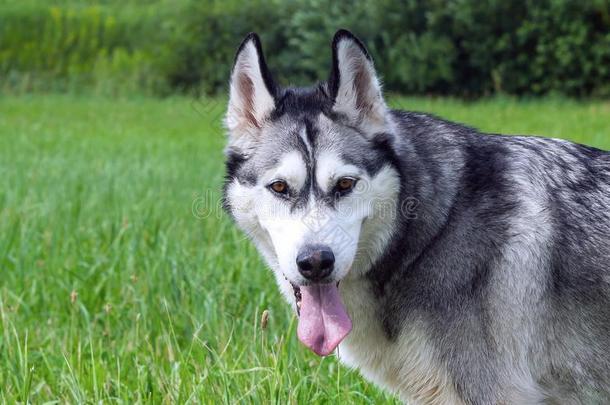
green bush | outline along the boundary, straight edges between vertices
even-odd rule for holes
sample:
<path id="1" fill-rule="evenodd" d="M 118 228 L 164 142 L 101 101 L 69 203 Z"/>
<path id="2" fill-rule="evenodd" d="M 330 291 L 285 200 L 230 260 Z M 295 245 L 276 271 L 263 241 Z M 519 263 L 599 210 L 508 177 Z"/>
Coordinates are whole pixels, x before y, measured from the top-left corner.
<path id="1" fill-rule="evenodd" d="M 373 2 L 350 0 L 339 2 L 328 0 L 179 1 L 159 0 L 121 2 L 108 0 L 96 4 L 65 0 L 52 7 L 42 0 L 30 0 L 20 3 L 0 3 L 0 87 L 11 90 L 74 90 L 85 89 L 114 94 L 144 92 L 164 95 L 172 92 L 212 94 L 225 91 L 235 49 L 247 32 L 256 31 L 261 34 L 269 63 L 282 83 L 301 84 L 326 78 L 330 62 L 329 41 L 339 27 L 351 29 L 366 42 L 377 62 L 377 67 L 387 90 L 403 93 L 455 95 L 472 97 L 497 93 L 524 95 L 562 94 L 572 96 L 610 97 L 610 0 L 477 1 L 473 0 L 380 0 Z"/>

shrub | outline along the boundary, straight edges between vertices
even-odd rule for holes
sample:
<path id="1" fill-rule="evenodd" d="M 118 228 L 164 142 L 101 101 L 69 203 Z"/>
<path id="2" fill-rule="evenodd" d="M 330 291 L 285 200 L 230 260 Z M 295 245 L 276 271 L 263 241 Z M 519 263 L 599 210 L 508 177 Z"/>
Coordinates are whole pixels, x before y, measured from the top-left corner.
<path id="1" fill-rule="evenodd" d="M 326 78 L 330 63 L 329 41 L 338 27 L 350 28 L 368 44 L 387 89 L 394 92 L 422 94 L 447 94 L 471 97 L 497 93 L 521 95 L 565 94 L 571 96 L 610 96 L 610 3 L 606 0 L 477 1 L 473 0 L 380 0 L 376 2 L 316 0 L 257 0 L 249 1 L 187 0 L 172 3 L 168 0 L 126 1 L 107 0 L 97 5 L 68 0 L 49 6 L 41 0 L 28 0 L 20 3 L 0 3 L 0 86 L 5 89 L 30 90 L 42 89 L 73 90 L 88 88 L 111 94 L 142 92 L 164 95 L 172 92 L 212 94 L 225 91 L 235 49 L 247 32 L 256 31 L 261 34 L 269 63 L 283 83 L 302 84 Z"/>

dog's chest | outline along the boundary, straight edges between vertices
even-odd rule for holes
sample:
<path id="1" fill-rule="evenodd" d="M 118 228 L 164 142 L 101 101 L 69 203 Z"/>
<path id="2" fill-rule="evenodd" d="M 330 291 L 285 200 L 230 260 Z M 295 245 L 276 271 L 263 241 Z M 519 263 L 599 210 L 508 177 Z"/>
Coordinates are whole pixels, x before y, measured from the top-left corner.
<path id="1" fill-rule="evenodd" d="M 344 364 L 358 369 L 365 378 L 399 395 L 402 400 L 423 404 L 461 404 L 445 371 L 435 360 L 432 346 L 423 332 L 417 325 L 405 325 L 395 340 L 390 341 L 384 333 L 376 300 L 367 282 L 361 279 L 355 280 L 345 279 L 340 287 L 342 298 L 353 323 L 353 329 L 346 339 L 339 346 L 338 357 Z"/>

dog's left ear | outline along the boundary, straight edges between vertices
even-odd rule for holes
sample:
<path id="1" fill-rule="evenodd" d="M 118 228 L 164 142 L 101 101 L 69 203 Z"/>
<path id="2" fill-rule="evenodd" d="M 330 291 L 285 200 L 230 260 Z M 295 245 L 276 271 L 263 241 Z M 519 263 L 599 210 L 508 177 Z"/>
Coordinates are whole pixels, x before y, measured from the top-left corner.
<path id="1" fill-rule="evenodd" d="M 335 34 L 332 44 L 332 54 L 333 60 L 331 73 L 328 82 L 329 93 L 334 102 L 333 110 L 346 116 L 353 125 L 363 127 L 372 133 L 381 131 L 385 128 L 387 109 L 382 93 L 381 86 L 376 74 L 371 57 L 360 40 L 347 30 L 340 30 Z"/>
<path id="2" fill-rule="evenodd" d="M 230 82 L 230 96 L 225 123 L 229 133 L 229 147 L 245 150 L 250 148 L 256 143 L 262 124 L 269 116 L 275 107 L 275 99 L 277 88 L 265 61 L 260 40 L 257 34 L 251 33 L 243 40 L 236 54 Z"/>

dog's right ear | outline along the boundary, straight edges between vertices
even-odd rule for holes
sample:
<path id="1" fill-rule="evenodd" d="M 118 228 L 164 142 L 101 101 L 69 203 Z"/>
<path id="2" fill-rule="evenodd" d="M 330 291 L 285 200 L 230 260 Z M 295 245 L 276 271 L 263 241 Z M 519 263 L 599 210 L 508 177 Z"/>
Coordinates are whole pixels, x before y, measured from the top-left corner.
<path id="1" fill-rule="evenodd" d="M 243 41 L 238 49 L 231 74 L 230 85 L 230 95 L 225 124 L 229 132 L 229 147 L 241 150 L 246 150 L 252 147 L 256 141 L 263 122 L 275 108 L 275 98 L 277 91 L 275 83 L 267 67 L 262 51 L 260 39 L 256 33 L 250 33 Z"/>

